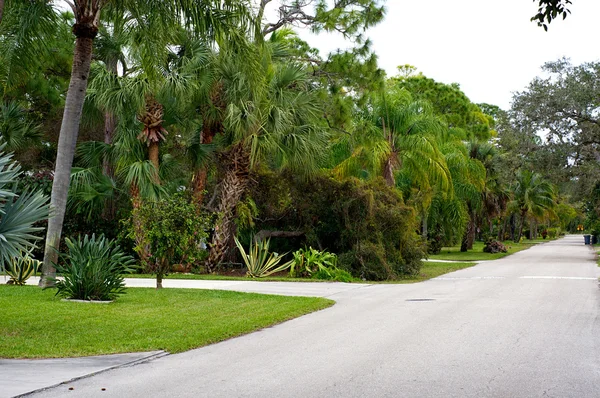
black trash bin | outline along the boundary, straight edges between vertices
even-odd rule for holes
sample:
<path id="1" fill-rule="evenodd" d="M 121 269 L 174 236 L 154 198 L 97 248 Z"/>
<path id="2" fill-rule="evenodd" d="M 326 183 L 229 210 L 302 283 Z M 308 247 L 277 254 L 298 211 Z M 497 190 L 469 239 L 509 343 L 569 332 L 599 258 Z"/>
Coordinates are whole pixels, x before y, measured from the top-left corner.
<path id="1" fill-rule="evenodd" d="M 585 245 L 590 245 L 591 243 L 591 235 L 587 234 L 589 235 L 584 235 L 584 241 Z"/>
<path id="2" fill-rule="evenodd" d="M 598 243 L 598 239 L 597 235 L 592 235 L 591 240 L 591 244 L 594 245 Z"/>

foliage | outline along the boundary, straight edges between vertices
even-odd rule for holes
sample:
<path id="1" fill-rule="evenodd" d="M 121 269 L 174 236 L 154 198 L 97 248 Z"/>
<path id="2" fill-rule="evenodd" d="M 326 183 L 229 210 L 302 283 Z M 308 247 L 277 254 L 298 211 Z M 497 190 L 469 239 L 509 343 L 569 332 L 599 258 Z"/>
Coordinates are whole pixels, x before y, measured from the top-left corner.
<path id="1" fill-rule="evenodd" d="M 44 220 L 48 215 L 47 197 L 36 191 L 26 191 L 17 196 L 14 192 L 15 183 L 20 174 L 20 166 L 12 161 L 12 155 L 2 152 L 4 145 L 0 145 L 0 270 L 4 269 L 4 265 L 14 258 L 18 258 L 22 252 L 26 252 L 35 247 L 35 242 L 41 238 L 34 234 L 42 229 L 34 225 L 38 222 Z"/>
<path id="2" fill-rule="evenodd" d="M 19 257 L 13 258 L 11 262 L 6 265 L 5 272 L 10 278 L 7 284 L 12 284 L 21 286 L 25 285 L 27 281 L 33 274 L 37 272 L 41 263 L 40 261 L 30 257 L 30 253 L 22 253 Z"/>
<path id="3" fill-rule="evenodd" d="M 294 230 L 304 231 L 307 245 L 338 254 L 338 267 L 351 273 L 353 277 L 375 280 L 386 280 L 418 272 L 424 252 L 424 246 L 417 233 L 417 220 L 414 210 L 405 204 L 400 194 L 395 188 L 387 186 L 382 177 L 367 182 L 352 178 L 341 181 L 325 176 L 316 177 L 308 181 L 286 173 L 279 179 L 273 178 L 273 174 L 265 172 L 256 176 L 260 189 L 256 188 L 251 191 L 262 218 L 269 221 L 257 223 L 257 229 Z M 282 198 L 276 203 L 271 202 L 270 198 Z"/>
<path id="4" fill-rule="evenodd" d="M 484 252 L 489 253 L 507 253 L 507 249 L 505 245 L 503 243 L 493 239 L 494 238 L 488 238 L 483 249 Z"/>
<path id="5" fill-rule="evenodd" d="M 312 277 L 313 279 L 324 280 L 328 280 L 347 283 L 354 282 L 356 279 L 347 271 L 336 267 L 331 269 L 327 269 L 323 268 L 313 274 Z"/>
<path id="6" fill-rule="evenodd" d="M 142 265 L 157 276 L 157 287 L 161 287 L 162 276 L 169 273 L 173 264 L 187 264 L 191 266 L 205 256 L 205 250 L 201 246 L 208 236 L 207 232 L 209 221 L 209 217 L 198 212 L 197 208 L 188 200 L 184 194 L 174 194 L 168 198 L 156 201 L 146 201 L 133 211 L 129 225 L 129 237 L 133 239 L 138 231 L 142 241 L 136 242 L 135 250 L 140 256 Z M 147 253 L 147 257 L 141 256 L 143 252 Z"/>
<path id="7" fill-rule="evenodd" d="M 548 29 L 548 24 L 552 22 L 555 19 L 560 17 L 564 20 L 571 12 L 568 7 L 572 4 L 572 0 L 537 0 L 539 8 L 537 14 L 532 17 L 531 20 L 537 22 L 537 25 L 543 27 L 546 32 Z"/>
<path id="8" fill-rule="evenodd" d="M 67 238 L 65 240 L 68 250 L 64 264 L 56 264 L 57 271 L 62 275 L 63 279 L 56 281 L 57 295 L 71 299 L 108 301 L 113 300 L 125 293 L 124 274 L 132 272 L 134 260 L 131 256 L 125 255 L 115 241 L 107 239 L 103 236 L 97 237 L 93 233 L 92 236 L 85 235 L 83 239 L 79 237 L 73 241 Z"/>
<path id="9" fill-rule="evenodd" d="M 237 247 L 247 268 L 247 276 L 253 278 L 260 278 L 268 276 L 274 273 L 283 271 L 289 268 L 295 262 L 291 261 L 280 264 L 285 254 L 281 255 L 275 252 L 271 253 L 269 251 L 270 240 L 268 239 L 254 242 L 247 253 L 242 245 L 237 238 L 234 238 Z"/>
<path id="10" fill-rule="evenodd" d="M 328 274 L 330 270 L 335 270 L 337 262 L 337 257 L 335 254 L 324 251 L 320 251 L 310 247 L 308 248 L 300 249 L 294 252 L 293 255 L 294 260 L 290 268 L 290 277 L 310 277 L 317 272 L 321 272 L 321 274 Z"/>

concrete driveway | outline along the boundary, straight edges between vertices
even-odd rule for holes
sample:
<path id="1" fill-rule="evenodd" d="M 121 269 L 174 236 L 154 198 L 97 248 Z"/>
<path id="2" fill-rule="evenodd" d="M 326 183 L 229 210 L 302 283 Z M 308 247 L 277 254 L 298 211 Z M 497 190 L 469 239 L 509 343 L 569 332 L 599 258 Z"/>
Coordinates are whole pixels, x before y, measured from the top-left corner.
<path id="1" fill-rule="evenodd" d="M 600 293 L 597 280 L 600 270 L 595 263 L 595 253 L 584 245 L 582 236 L 570 236 L 561 240 L 539 245 L 501 260 L 489 262 L 426 282 L 412 285 L 369 285 L 336 292 L 328 296 L 338 302 L 335 306 L 261 331 L 213 345 L 129 367 L 111 370 L 36 394 L 41 397 L 420 397 L 600 397 Z"/>

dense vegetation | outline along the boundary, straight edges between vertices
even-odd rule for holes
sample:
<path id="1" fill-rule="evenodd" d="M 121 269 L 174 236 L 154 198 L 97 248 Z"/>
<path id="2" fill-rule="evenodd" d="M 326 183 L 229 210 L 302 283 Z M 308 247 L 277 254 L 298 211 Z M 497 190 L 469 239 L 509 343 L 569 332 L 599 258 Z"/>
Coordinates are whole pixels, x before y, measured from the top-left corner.
<path id="1" fill-rule="evenodd" d="M 44 259 L 44 284 L 51 284 L 64 239 L 92 233 L 114 239 L 148 271 L 161 277 L 174 269 L 210 274 L 243 262 L 234 239 L 243 247 L 266 247 L 253 243 L 270 238 L 270 250 L 285 254 L 283 264 L 292 261 L 292 252 L 305 247 L 336 254 L 335 270 L 368 280 L 388 280 L 418 274 L 425 253 L 438 253 L 442 247 L 460 244 L 462 251 L 473 250 L 475 240 L 487 242 L 490 248 L 503 248 L 496 241 L 530 239 L 574 231 L 585 218 L 588 229 L 600 234 L 600 175 L 597 171 L 599 139 L 596 86 L 600 65 L 592 63 L 574 67 L 564 60 L 545 65 L 552 77 L 534 80 L 524 92 L 516 94 L 512 110 L 471 102 L 457 84 L 445 84 L 423 75 L 410 65 L 400 66 L 396 76 L 386 76 L 362 34 L 384 18 L 384 9 L 377 0 L 356 0 L 341 2 L 284 2 L 275 21 L 267 19 L 265 9 L 271 1 L 263 1 L 258 9 L 244 1 L 75 1 L 74 13 L 57 11 L 49 2 L 7 0 L 0 28 L 0 134 L 5 151 L 12 151 L 24 171 L 14 192 L 0 191 L 1 197 L 38 198 L 38 207 L 44 209 L 43 194 L 51 197 L 53 215 L 47 223 L 39 211 L 37 227 L 46 231 L 46 249 L 31 254 Z M 323 55 L 303 41 L 291 27 L 301 25 L 319 32 L 338 31 L 355 44 L 349 50 Z M 14 257 L 31 242 L 28 236 L 9 252 Z M 8 216 L 0 212 L 0 235 Z M 543 8 L 538 21 L 551 21 Z"/>

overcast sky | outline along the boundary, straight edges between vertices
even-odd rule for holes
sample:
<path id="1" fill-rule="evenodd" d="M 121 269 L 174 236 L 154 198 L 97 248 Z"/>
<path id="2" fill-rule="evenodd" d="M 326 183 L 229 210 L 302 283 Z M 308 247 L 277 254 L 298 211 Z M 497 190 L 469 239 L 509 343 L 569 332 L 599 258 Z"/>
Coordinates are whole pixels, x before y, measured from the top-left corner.
<path id="1" fill-rule="evenodd" d="M 529 0 L 387 0 L 387 16 L 383 23 L 368 31 L 381 65 L 389 75 L 396 75 L 396 66 L 406 64 L 414 65 L 427 76 L 445 83 L 457 82 L 474 103 L 487 102 L 508 109 L 514 92 L 523 90 L 534 77 L 541 74 L 540 67 L 543 63 L 567 56 L 575 63 L 600 60 L 600 22 L 600 0 L 573 0 L 572 13 L 567 19 L 554 21 L 546 32 L 529 19 L 538 10 L 535 2 Z M 309 43 L 325 52 L 349 46 L 340 36 L 329 34 L 320 34 L 317 38 L 305 33 L 301 34 Z"/>

